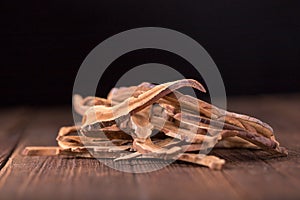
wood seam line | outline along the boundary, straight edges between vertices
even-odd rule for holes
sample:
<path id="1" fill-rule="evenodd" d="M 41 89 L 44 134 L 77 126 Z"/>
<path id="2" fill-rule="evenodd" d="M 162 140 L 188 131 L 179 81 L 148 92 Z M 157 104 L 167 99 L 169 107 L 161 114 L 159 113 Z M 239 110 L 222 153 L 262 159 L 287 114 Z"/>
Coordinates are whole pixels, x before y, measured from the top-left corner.
<path id="1" fill-rule="evenodd" d="M 1 172 L 3 171 L 1 170 L 5 167 L 12 155 L 15 151 L 20 142 L 23 137 L 24 133 L 30 122 L 29 121 L 33 119 L 25 116 L 28 116 L 28 113 L 31 117 L 32 115 L 30 114 L 37 110 L 34 109 L 34 110 L 25 109 L 27 110 L 21 112 L 21 113 L 19 114 L 23 116 L 16 122 L 14 126 L 6 130 L 5 132 L 9 132 L 9 134 L 13 134 L 17 135 L 17 137 L 16 141 L 9 152 L 5 155 L 6 157 L 0 164 L 0 172 Z M 9 136 L 10 135 L 6 136 L 9 137 Z M 1 173 L 0 174 L 1 175 L 3 173 Z M 7 135 L 6 133 L 5 135 Z"/>

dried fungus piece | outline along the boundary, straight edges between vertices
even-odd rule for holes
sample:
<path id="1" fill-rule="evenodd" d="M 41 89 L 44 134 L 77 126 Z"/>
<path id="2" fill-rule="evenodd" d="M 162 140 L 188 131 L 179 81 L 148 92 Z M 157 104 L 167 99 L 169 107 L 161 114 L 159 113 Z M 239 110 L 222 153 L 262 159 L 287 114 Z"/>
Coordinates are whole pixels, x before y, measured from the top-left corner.
<path id="1" fill-rule="evenodd" d="M 74 110 L 82 116 L 82 124 L 78 126 L 62 127 L 57 136 L 58 147 L 25 147 L 23 154 L 28 155 L 56 155 L 72 157 L 99 158 L 112 158 L 116 162 L 120 160 L 150 158 L 168 160 L 180 160 L 205 166 L 219 171 L 226 161 L 215 156 L 202 154 L 214 148 L 241 148 L 262 149 L 273 155 L 287 155 L 287 150 L 280 146 L 274 135 L 273 130 L 269 125 L 256 118 L 223 110 L 202 100 L 183 94 L 176 90 L 182 87 L 192 87 L 205 93 L 204 87 L 197 81 L 190 79 L 184 79 L 157 85 L 145 82 L 137 86 L 113 88 L 106 98 L 88 97 L 83 98 L 74 94 L 73 101 Z"/>

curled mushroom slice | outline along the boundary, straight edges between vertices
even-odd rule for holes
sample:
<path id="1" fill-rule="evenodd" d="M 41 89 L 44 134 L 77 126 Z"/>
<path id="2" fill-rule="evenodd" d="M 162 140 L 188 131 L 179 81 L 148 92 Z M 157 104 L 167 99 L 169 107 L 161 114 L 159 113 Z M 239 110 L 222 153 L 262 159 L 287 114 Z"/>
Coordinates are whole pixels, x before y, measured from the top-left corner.
<path id="1" fill-rule="evenodd" d="M 106 99 L 112 102 L 112 105 L 115 105 L 120 103 L 124 101 L 128 98 L 132 96 L 138 96 L 138 95 L 147 91 L 154 87 L 156 85 L 147 82 L 143 82 L 137 86 L 124 87 L 118 88 L 113 88 L 109 93 Z"/>
<path id="2" fill-rule="evenodd" d="M 226 111 L 210 104 L 199 99 L 197 99 L 188 95 L 182 95 L 179 100 L 185 103 L 181 104 L 186 108 L 191 111 L 199 109 L 199 112 L 205 116 L 209 118 L 216 119 L 224 121 L 229 124 L 235 125 L 235 126 L 243 128 L 243 126 L 242 122 L 248 123 L 250 125 L 257 129 L 260 134 L 262 134 L 267 137 L 272 137 L 273 135 L 273 129 L 266 123 L 256 118 L 249 116 L 232 112 Z"/>
<path id="3" fill-rule="evenodd" d="M 112 107 L 100 106 L 94 106 L 90 108 L 86 111 L 85 116 L 83 123 L 83 127 L 90 124 L 94 123 L 98 121 L 104 122 L 111 121 L 126 115 L 137 112 L 148 106 L 152 104 L 162 97 L 172 92 L 173 91 L 182 87 L 192 87 L 201 91 L 205 92 L 204 87 L 198 82 L 194 80 L 190 79 L 177 80 L 179 81 L 169 82 L 164 84 L 158 85 L 147 91 L 137 96 L 133 97 L 131 96 L 121 103 L 116 105 Z"/>
<path id="4" fill-rule="evenodd" d="M 73 105 L 74 109 L 78 114 L 82 115 L 91 107 L 95 105 L 111 106 L 111 101 L 106 99 L 97 97 L 93 97 L 89 96 L 85 98 L 82 98 L 82 96 L 75 94 L 73 97 Z"/>

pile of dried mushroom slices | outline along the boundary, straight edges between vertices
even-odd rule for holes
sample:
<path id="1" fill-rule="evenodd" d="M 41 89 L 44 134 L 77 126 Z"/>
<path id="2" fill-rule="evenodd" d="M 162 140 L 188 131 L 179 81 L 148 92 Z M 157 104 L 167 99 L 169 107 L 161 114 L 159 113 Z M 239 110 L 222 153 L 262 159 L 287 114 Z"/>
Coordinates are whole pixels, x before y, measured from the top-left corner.
<path id="1" fill-rule="evenodd" d="M 78 95 L 73 96 L 74 111 L 83 116 L 81 125 L 61 128 L 57 137 L 58 147 L 25 147 L 24 155 L 64 155 L 73 157 L 104 158 L 111 158 L 115 160 L 149 158 L 169 160 L 179 160 L 199 164 L 214 169 L 221 169 L 226 161 L 213 155 L 206 155 L 212 148 L 243 148 L 262 149 L 273 155 L 287 155 L 287 150 L 279 145 L 274 136 L 272 128 L 267 124 L 255 118 L 249 116 L 226 111 L 199 99 L 181 93 L 176 90 L 182 87 L 190 87 L 205 92 L 204 88 L 197 80 L 183 79 L 158 85 L 154 85 L 146 82 L 137 86 L 113 88 L 107 98 L 91 97 L 82 98 Z"/>

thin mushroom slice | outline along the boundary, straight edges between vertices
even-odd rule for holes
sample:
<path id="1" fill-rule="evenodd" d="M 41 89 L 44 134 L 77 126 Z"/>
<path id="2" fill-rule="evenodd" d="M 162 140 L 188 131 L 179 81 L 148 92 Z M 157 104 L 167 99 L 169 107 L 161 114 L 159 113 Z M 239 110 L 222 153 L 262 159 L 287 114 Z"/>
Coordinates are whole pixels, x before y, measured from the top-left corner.
<path id="1" fill-rule="evenodd" d="M 81 96 L 77 94 L 76 93 L 73 97 L 73 107 L 76 112 L 81 115 L 85 115 L 84 114 L 87 110 L 93 106 L 97 105 L 101 105 L 109 107 L 111 106 L 111 101 L 103 98 L 95 97 L 87 96 L 89 97 L 84 98 Z"/>
<path id="2" fill-rule="evenodd" d="M 243 122 L 247 123 L 257 129 L 258 132 L 263 135 L 267 137 L 272 137 L 273 135 L 273 129 L 266 123 L 256 118 L 249 116 L 232 112 L 226 111 L 210 104 L 201 100 L 188 95 L 182 95 L 179 100 L 184 103 L 181 104 L 188 110 L 194 111 L 198 112 L 198 108 L 200 113 L 209 118 L 219 120 L 221 121 L 223 119 L 226 123 L 234 125 L 243 128 Z"/>
<path id="3" fill-rule="evenodd" d="M 194 80 L 190 79 L 177 80 L 179 81 L 169 82 L 164 84 L 158 85 L 147 91 L 135 97 L 130 97 L 121 103 L 116 105 L 112 107 L 98 106 L 94 106 L 90 108 L 86 111 L 85 116 L 83 123 L 83 126 L 86 126 L 90 124 L 94 123 L 98 121 L 104 122 L 116 120 L 116 119 L 129 114 L 137 112 L 150 105 L 157 101 L 159 99 L 165 96 L 173 91 L 182 87 L 192 87 L 201 91 L 205 92 L 204 87 L 198 82 Z"/>
<path id="4" fill-rule="evenodd" d="M 219 158 L 215 156 L 207 155 L 196 154 L 184 153 L 179 158 L 179 160 L 185 161 L 201 165 L 209 167 L 211 169 L 216 170 L 220 170 L 225 163 L 225 160 Z"/>

